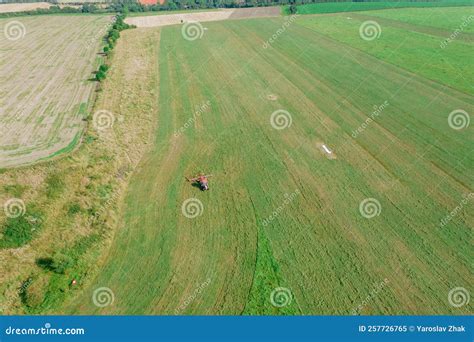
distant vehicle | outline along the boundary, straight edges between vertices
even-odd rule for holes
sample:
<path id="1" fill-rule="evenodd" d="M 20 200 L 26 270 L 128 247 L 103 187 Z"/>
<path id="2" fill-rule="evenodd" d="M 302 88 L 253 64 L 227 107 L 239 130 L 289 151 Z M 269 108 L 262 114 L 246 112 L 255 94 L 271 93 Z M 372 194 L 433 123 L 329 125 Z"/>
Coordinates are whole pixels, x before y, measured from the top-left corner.
<path id="1" fill-rule="evenodd" d="M 190 178 L 185 178 L 189 181 L 193 183 L 198 184 L 201 190 L 204 191 L 209 190 L 209 185 L 208 178 L 212 176 L 213 175 L 205 175 L 201 173 L 197 177 L 189 179 Z"/>

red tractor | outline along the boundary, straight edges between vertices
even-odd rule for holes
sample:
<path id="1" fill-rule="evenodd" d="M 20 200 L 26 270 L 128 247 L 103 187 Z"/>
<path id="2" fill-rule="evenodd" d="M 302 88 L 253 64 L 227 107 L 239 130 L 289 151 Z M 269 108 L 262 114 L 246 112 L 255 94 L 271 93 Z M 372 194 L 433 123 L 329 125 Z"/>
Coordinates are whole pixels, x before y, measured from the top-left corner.
<path id="1" fill-rule="evenodd" d="M 201 173 L 197 176 L 193 178 L 187 178 L 188 181 L 191 182 L 196 185 L 203 191 L 209 190 L 209 185 L 208 178 L 212 176 L 213 175 L 205 175 Z"/>

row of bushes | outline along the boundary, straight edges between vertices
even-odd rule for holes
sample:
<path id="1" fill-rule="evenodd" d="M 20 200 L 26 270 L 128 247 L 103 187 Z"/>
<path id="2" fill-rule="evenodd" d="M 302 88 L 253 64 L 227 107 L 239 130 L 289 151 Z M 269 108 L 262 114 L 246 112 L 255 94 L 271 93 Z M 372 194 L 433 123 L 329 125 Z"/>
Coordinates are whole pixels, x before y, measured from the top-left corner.
<path id="1" fill-rule="evenodd" d="M 109 67 L 106 62 L 107 58 L 115 47 L 116 43 L 120 36 L 120 32 L 126 29 L 134 28 L 137 26 L 127 24 L 124 20 L 125 18 L 125 14 L 120 14 L 115 17 L 115 22 L 109 30 L 105 38 L 106 44 L 103 49 L 103 52 L 105 57 L 103 63 L 99 67 L 98 71 L 96 73 L 96 80 L 100 82 L 106 78 Z"/>

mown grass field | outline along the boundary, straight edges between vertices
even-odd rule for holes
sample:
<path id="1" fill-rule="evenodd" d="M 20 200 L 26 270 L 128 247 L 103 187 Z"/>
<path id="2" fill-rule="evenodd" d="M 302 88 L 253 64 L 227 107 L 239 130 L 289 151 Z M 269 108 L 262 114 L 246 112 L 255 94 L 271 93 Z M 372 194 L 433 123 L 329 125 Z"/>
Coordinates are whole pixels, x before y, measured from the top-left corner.
<path id="1" fill-rule="evenodd" d="M 379 11 L 371 11 L 366 14 L 380 18 L 391 19 L 415 25 L 440 28 L 451 32 L 460 28 L 460 25 L 465 21 L 473 22 L 471 16 L 474 15 L 474 9 L 471 7 L 462 8 L 454 7 L 449 7 L 447 8 L 424 8 L 416 9 L 412 8 L 408 9 L 399 9 L 395 11 L 387 11 L 383 10 Z M 474 25 L 467 25 L 463 26 L 463 33 L 474 33 Z"/>
<path id="2" fill-rule="evenodd" d="M 474 62 L 472 58 L 468 58 L 474 46 L 474 33 L 467 31 L 460 32 L 444 49 L 441 45 L 470 15 L 474 15 L 474 7 L 452 9 L 444 14 L 445 9 L 403 9 L 399 15 L 397 10 L 389 11 L 352 13 L 348 18 L 347 13 L 321 17 L 311 16 L 303 16 L 296 23 L 313 30 L 315 35 L 322 34 L 343 44 L 357 49 L 367 54 L 429 79 L 439 82 L 466 93 L 473 95 Z M 359 29 L 363 24 L 374 21 L 379 25 L 378 32 L 381 36 L 377 39 L 369 42 L 361 39 Z M 413 16 L 412 23 L 402 22 L 407 21 L 409 11 Z M 388 20 L 380 16 L 385 16 Z"/>
<path id="3" fill-rule="evenodd" d="M 359 37 L 360 20 L 332 16 L 299 18 L 265 49 L 264 44 L 284 24 L 281 18 L 206 23 L 202 38 L 191 42 L 183 38 L 180 25 L 158 29 L 137 29 L 122 36 L 120 44 L 130 53 L 136 50 L 135 39 L 154 41 L 160 50 L 146 49 L 146 56 L 160 62 L 145 72 L 159 80 L 155 94 L 147 93 L 158 105 L 156 116 L 158 126 L 151 147 L 132 178 L 124 206 L 124 216 L 106 260 L 98 275 L 79 297 L 49 311 L 82 314 L 357 314 L 465 314 L 471 312 L 472 304 L 457 309 L 448 303 L 448 292 L 455 287 L 469 288 L 473 255 L 471 245 L 472 203 L 468 203 L 445 226 L 439 223 L 472 191 L 474 166 L 472 125 L 458 131 L 448 125 L 448 115 L 457 108 L 473 114 L 474 98 L 468 79 L 472 79 L 472 61 L 464 57 L 473 49 L 467 42 L 455 41 L 446 49 L 439 49 L 441 37 L 403 28 L 384 27 L 380 38 L 369 42 Z M 201 192 L 183 179 L 201 171 L 213 174 L 209 192 Z M 105 286 L 114 293 L 112 305 L 100 308 L 92 302 L 93 292 Z M 279 286 L 289 289 L 292 301 L 282 308 L 271 304 L 270 296 Z M 361 214 L 359 204 L 369 197 L 380 202 L 379 215 L 368 219 Z M 270 119 L 276 110 L 287 110 L 292 124 L 276 130 Z M 203 203 L 195 219 L 183 215 L 182 204 L 192 197 Z M 384 104 L 382 112 L 354 135 L 375 109 Z M 335 153 L 331 159 L 320 148 L 324 143 Z M 466 15 L 465 8 L 449 11 L 450 15 Z M 122 86 L 111 81 L 108 89 Z"/>
<path id="4" fill-rule="evenodd" d="M 474 5 L 474 0 L 449 0 L 427 1 L 382 1 L 353 2 L 349 1 L 345 2 L 335 2 L 299 5 L 297 8 L 297 14 L 322 14 L 329 13 L 348 12 L 372 10 L 409 8 L 419 8 L 442 7 L 465 6 L 470 6 Z M 289 6 L 285 6 L 284 11 L 288 13 L 289 9 Z"/>
<path id="5" fill-rule="evenodd" d="M 90 107 L 91 96 L 96 86 L 90 79 L 95 68 L 99 49 L 111 18 L 107 16 L 52 16 L 45 19 L 41 17 L 26 17 L 6 19 L 0 19 L 0 44 L 4 61 L 0 67 L 2 107 L 0 114 L 0 168 L 30 164 L 73 149 L 80 140 L 84 126 L 84 120 Z"/>

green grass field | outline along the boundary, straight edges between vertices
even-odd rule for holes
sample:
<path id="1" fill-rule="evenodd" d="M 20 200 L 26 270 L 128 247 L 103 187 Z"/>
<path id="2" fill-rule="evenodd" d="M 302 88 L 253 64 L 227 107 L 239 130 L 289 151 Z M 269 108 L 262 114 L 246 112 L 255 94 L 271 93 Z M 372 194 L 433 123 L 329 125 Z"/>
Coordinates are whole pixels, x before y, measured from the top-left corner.
<path id="1" fill-rule="evenodd" d="M 442 37 L 398 27 L 384 27 L 379 39 L 365 42 L 359 35 L 360 19 L 307 17 L 296 20 L 266 48 L 262 47 L 283 24 L 283 18 L 206 23 L 202 39 L 191 41 L 183 39 L 180 26 L 124 32 L 120 42 L 126 47 L 138 39 L 159 41 L 159 54 L 148 48 L 142 55 L 159 60 L 159 67 L 146 71 L 160 81 L 155 93 L 145 91 L 158 102 L 157 127 L 152 146 L 131 180 L 125 204 L 126 210 L 110 251 L 96 278 L 77 299 L 49 311 L 86 314 L 389 314 L 468 314 L 473 304 L 456 309 L 448 303 L 448 291 L 457 286 L 469 287 L 472 272 L 471 224 L 473 217 L 468 205 L 445 226 L 439 224 L 472 191 L 474 166 L 472 125 L 459 131 L 447 124 L 450 112 L 460 109 L 473 114 L 472 59 L 465 58 L 473 48 L 468 42 L 454 41 L 444 50 L 438 47 Z M 213 174 L 210 192 L 201 192 L 183 179 L 200 171 Z M 90 300 L 96 288 L 107 287 L 115 294 L 113 304 L 100 309 Z M 379 201 L 379 216 L 364 218 L 358 207 L 369 197 Z M 271 304 L 272 293 L 281 286 L 290 290 L 292 300 L 281 308 Z M 181 209 L 187 199 L 197 199 L 203 204 L 195 218 L 187 218 Z M 271 121 L 272 112 L 286 110 L 292 125 L 280 126 L 280 121 Z M 374 111 L 374 107 L 384 109 L 361 130 L 357 131 Z M 450 9 L 449 16 L 465 15 L 466 8 Z M 325 143 L 334 153 L 329 157 L 320 146 Z M 111 79 L 109 87 L 121 87 Z"/>
<path id="2" fill-rule="evenodd" d="M 470 16 L 474 15 L 474 7 L 461 8 L 453 7 L 447 8 L 421 8 L 417 9 L 411 8 L 401 9 L 394 11 L 388 11 L 384 10 L 378 11 L 371 11 L 366 14 L 380 18 L 389 19 L 403 22 L 414 25 L 419 25 L 423 26 L 434 27 L 451 31 L 451 32 L 459 28 L 464 21 L 468 21 Z M 463 28 L 463 32 L 468 33 L 474 33 L 474 25 L 465 25 Z M 471 22 L 474 19 L 470 19 Z"/>
<path id="3" fill-rule="evenodd" d="M 441 12 L 445 9 L 421 9 L 402 10 L 403 14 L 397 15 L 397 11 L 376 12 L 374 17 L 371 12 L 352 13 L 349 20 L 347 14 L 341 14 L 321 17 L 311 16 L 299 18 L 296 23 L 313 30 L 316 36 L 322 34 L 343 44 L 357 49 L 367 54 L 429 79 L 445 84 L 453 88 L 474 95 L 474 88 L 472 82 L 474 75 L 474 60 L 467 57 L 474 46 L 474 35 L 469 32 L 463 32 L 443 50 L 440 46 L 443 41 L 451 35 L 456 28 L 455 21 L 459 27 L 465 17 L 474 13 L 472 8 L 451 9 L 448 15 Z M 380 37 L 370 42 L 361 39 L 359 29 L 365 22 L 375 21 L 379 26 Z M 415 14 L 425 10 L 425 17 L 418 16 L 415 24 L 400 23 L 399 18 L 405 18 L 406 11 L 411 11 Z M 377 16 L 382 13 L 392 13 L 388 22 Z M 443 22 L 440 27 L 440 16 L 452 18 Z"/>
<path id="4" fill-rule="evenodd" d="M 297 14 L 322 14 L 326 13 L 349 12 L 370 10 L 393 9 L 408 8 L 406 7 L 415 8 L 439 7 L 470 6 L 474 5 L 474 0 L 440 0 L 438 1 L 421 1 L 417 2 L 407 1 L 384 1 L 362 2 L 335 2 L 311 4 L 299 5 L 297 8 Z M 285 6 L 284 10 L 287 14 L 289 10 L 289 6 Z"/>

